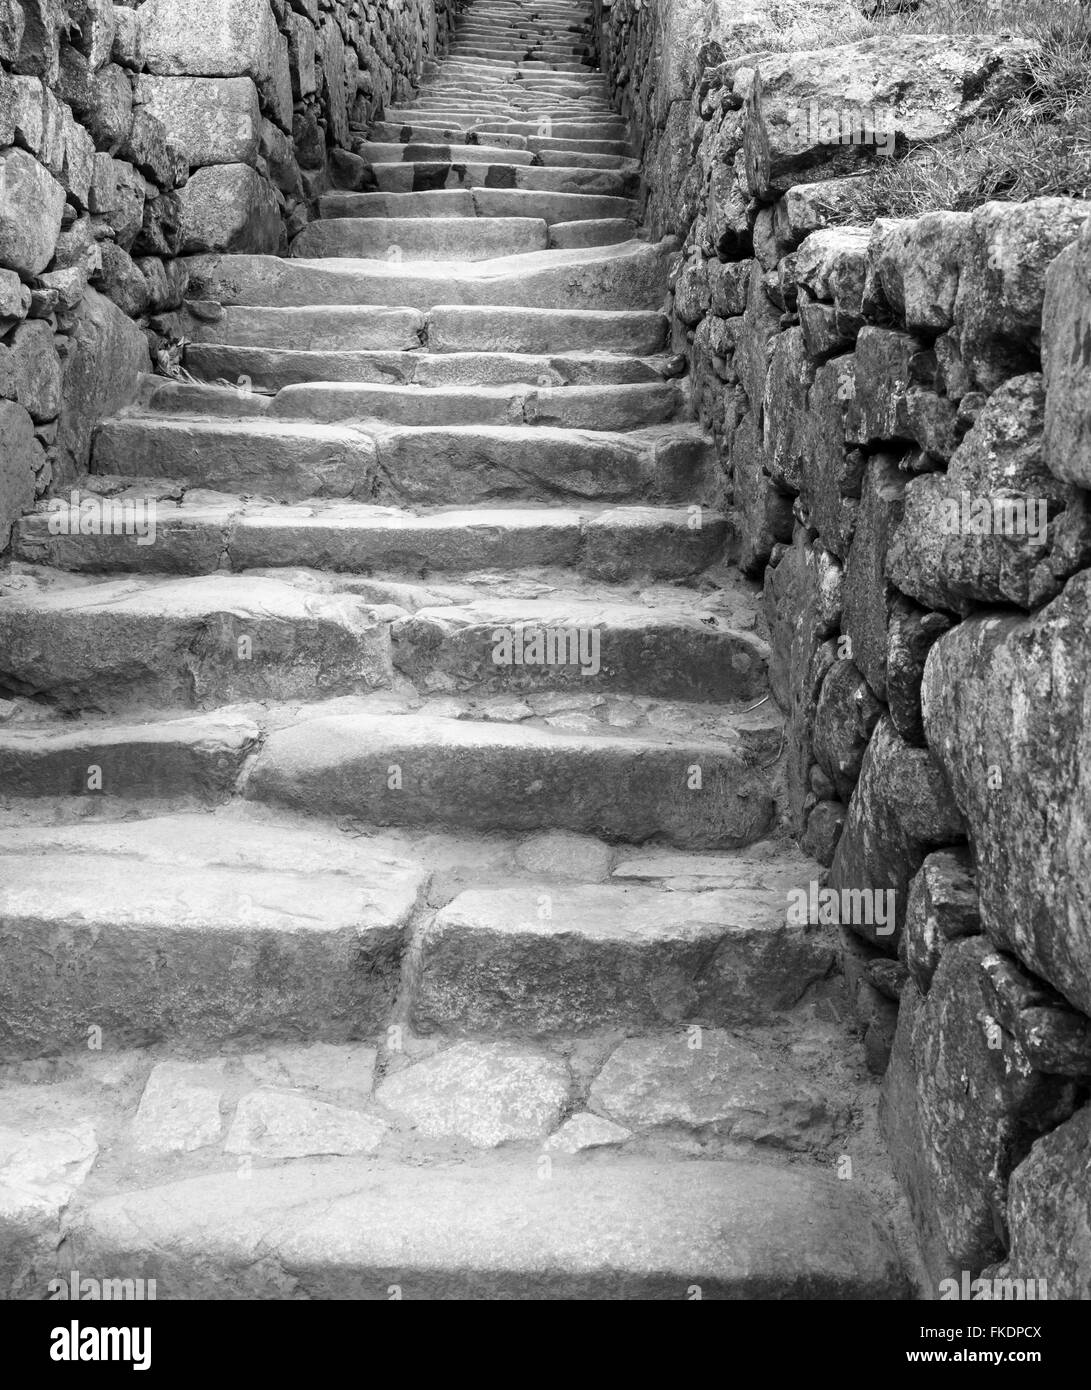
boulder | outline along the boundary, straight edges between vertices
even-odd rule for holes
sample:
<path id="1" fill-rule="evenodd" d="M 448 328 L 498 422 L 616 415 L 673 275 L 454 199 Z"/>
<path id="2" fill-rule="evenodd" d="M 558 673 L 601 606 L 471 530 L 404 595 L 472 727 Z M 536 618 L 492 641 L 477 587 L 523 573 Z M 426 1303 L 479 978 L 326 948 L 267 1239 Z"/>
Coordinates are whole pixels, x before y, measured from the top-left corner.
<path id="1" fill-rule="evenodd" d="M 144 75 L 136 81 L 136 100 L 162 123 L 167 140 L 177 149 L 189 168 L 217 164 L 254 164 L 257 155 L 261 122 L 257 88 L 250 78 L 165 77 Z"/>
<path id="2" fill-rule="evenodd" d="M 87 470 L 92 432 L 97 422 L 131 402 L 136 395 L 138 374 L 151 370 L 148 342 L 141 330 L 104 296 L 89 287 L 76 310 L 69 338 L 69 351 L 65 362 L 63 401 L 54 457 L 54 483 L 65 484 Z"/>
<path id="3" fill-rule="evenodd" d="M 1091 526 L 1082 492 L 1056 478 L 1046 466 L 1044 455 L 1045 393 L 1040 375 L 1032 374 L 1011 379 L 996 391 L 953 456 L 948 471 L 913 478 L 906 487 L 904 515 L 892 539 L 887 571 L 892 583 L 925 606 L 965 614 L 978 604 L 1011 604 L 1030 610 L 1054 597 L 1072 571 L 1091 562 Z"/>
<path id="4" fill-rule="evenodd" d="M 34 423 L 29 413 L 21 404 L 0 398 L 0 552 L 6 549 L 14 522 L 33 505 L 35 493 L 35 475 L 41 460 L 40 447 L 34 437 Z"/>
<path id="5" fill-rule="evenodd" d="M 1091 202 L 1069 198 L 1043 197 L 1024 203 L 989 202 L 972 212 L 953 315 L 964 364 L 975 385 L 988 392 L 995 390 L 1008 376 L 1038 370 L 1047 271 L 1052 261 L 1078 236 L 1091 214 Z"/>
<path id="6" fill-rule="evenodd" d="M 0 153 L 0 265 L 29 278 L 42 272 L 52 259 L 61 228 L 65 199 L 65 190 L 36 159 L 21 149 L 10 149 Z"/>
<path id="7" fill-rule="evenodd" d="M 1068 246 L 1047 266 L 1041 328 L 1042 367 L 1047 387 L 1045 426 L 1047 463 L 1057 477 L 1091 488 L 1091 221 L 1087 222 L 1078 238 Z"/>
<path id="8" fill-rule="evenodd" d="M 1091 1147 L 1091 1105 L 1085 1105 L 1080 1111 L 1037 1142 L 1011 1176 L 1008 1205 L 1011 1246 L 1004 1274 L 1013 1279 L 1041 1281 L 1047 1291 L 1037 1296 L 1062 1301 L 1091 1301 L 1091 1191 L 1087 1179 L 1087 1160 Z"/>
<path id="9" fill-rule="evenodd" d="M 828 179 L 872 166 L 880 160 L 953 135 L 978 116 L 995 109 L 1028 87 L 1032 44 L 989 36 L 885 34 L 830 48 L 763 54 L 736 74 L 734 96 L 746 104 L 744 143 L 748 183 L 752 195 L 768 202 L 785 194 L 792 185 Z"/>
<path id="10" fill-rule="evenodd" d="M 861 890 L 894 894 L 892 919 L 880 925 L 851 921 L 843 923 L 892 954 L 896 951 L 907 905 L 909 885 L 929 851 L 956 843 L 964 838 L 965 827 L 942 773 L 927 750 L 913 748 L 898 737 L 888 716 L 878 722 L 862 761 L 860 776 L 849 804 L 848 817 L 829 876 L 829 886 L 836 891 Z"/>
<path id="11" fill-rule="evenodd" d="M 268 0 L 147 0 L 138 10 L 144 55 L 148 71 L 157 75 L 232 76 L 248 74 L 260 82 L 273 74 L 280 35 Z"/>
<path id="12" fill-rule="evenodd" d="M 1060 595 L 1031 619 L 992 616 L 967 619 L 934 644 L 926 665 L 923 698 L 925 732 L 948 777 L 974 843 L 983 927 L 993 941 L 1010 951 L 1084 1013 L 1091 1014 L 1091 826 L 1085 789 L 1091 776 L 1091 745 L 1085 711 L 1087 669 L 1091 660 L 1091 572 L 1071 578 Z"/>
<path id="13" fill-rule="evenodd" d="M 181 207 L 181 248 L 182 252 L 215 251 L 237 253 L 276 253 L 280 247 L 283 233 L 279 208 L 272 186 L 248 165 L 236 163 L 211 166 L 197 170 L 180 191 Z"/>

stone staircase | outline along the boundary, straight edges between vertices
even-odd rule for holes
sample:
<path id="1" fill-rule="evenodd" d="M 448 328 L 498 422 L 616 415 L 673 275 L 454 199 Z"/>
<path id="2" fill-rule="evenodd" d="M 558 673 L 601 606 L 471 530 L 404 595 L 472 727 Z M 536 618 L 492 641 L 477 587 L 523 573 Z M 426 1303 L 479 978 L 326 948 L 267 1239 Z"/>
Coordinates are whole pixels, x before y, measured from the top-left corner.
<path id="1" fill-rule="evenodd" d="M 136 407 L 101 424 L 80 493 L 23 519 L 12 569 L 0 576 L 2 849 L 0 853 L 1 1271 L 9 1296 L 41 1297 L 53 1272 L 157 1280 L 159 1298 L 901 1298 L 911 1296 L 895 1203 L 829 935 L 790 918 L 790 895 L 822 872 L 777 834 L 779 737 L 757 595 L 726 565 L 730 529 L 712 507 L 713 445 L 691 421 L 663 310 L 671 249 L 639 237 L 639 166 L 589 53 L 586 5 L 482 0 L 467 11 L 448 59 L 430 66 L 416 103 L 359 133 L 359 190 L 329 192 L 286 258 L 215 255 L 193 260 L 186 379 L 148 378 Z"/>

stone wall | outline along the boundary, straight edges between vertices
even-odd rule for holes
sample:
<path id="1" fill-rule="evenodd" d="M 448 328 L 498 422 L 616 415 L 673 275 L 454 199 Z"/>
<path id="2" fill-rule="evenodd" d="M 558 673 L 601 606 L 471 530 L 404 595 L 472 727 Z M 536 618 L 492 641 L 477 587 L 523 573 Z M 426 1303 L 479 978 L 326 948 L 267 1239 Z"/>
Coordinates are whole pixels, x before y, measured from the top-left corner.
<path id="1" fill-rule="evenodd" d="M 689 357 L 697 411 L 723 445 L 722 502 L 734 517 L 737 564 L 764 588 L 773 652 L 773 688 L 788 720 L 784 805 L 790 830 L 829 871 L 824 886 L 836 890 L 844 972 L 873 1071 L 884 1073 L 883 1124 L 896 1168 L 910 1199 L 934 1280 L 1002 1265 L 1001 1274 L 1046 1280 L 1051 1298 L 1091 1298 L 1091 1189 L 1086 1174 L 1091 1068 L 1091 709 L 1086 696 L 1091 657 L 1091 203 L 1057 198 L 845 225 L 855 180 L 870 178 L 878 161 L 943 141 L 1027 87 L 1026 42 L 992 37 L 867 34 L 851 0 L 762 3 L 739 0 L 615 0 L 598 11 L 602 57 L 644 147 L 649 222 L 681 238 L 673 285 L 673 344 Z M 894 921 L 872 924 L 861 891 L 893 893 Z"/>
<path id="2" fill-rule="evenodd" d="M 176 366 L 187 255 L 207 250 L 281 252 L 310 218 L 316 197 L 330 186 L 355 186 L 363 165 L 351 149 L 357 134 L 385 104 L 408 98 L 428 56 L 445 50 L 458 0 L 155 0 L 115 5 L 106 0 L 0 0 L 0 554 L 8 544 L 12 521 L 51 485 L 64 486 L 85 468 L 93 424 L 131 398 L 138 371 Z"/>

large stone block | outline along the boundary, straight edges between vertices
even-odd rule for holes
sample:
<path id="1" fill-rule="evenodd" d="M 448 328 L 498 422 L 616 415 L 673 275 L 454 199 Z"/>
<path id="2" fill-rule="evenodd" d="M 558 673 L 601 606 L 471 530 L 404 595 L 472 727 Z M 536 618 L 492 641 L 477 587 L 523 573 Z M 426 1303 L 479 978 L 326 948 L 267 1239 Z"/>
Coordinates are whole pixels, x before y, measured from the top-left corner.
<path id="1" fill-rule="evenodd" d="M 764 396 L 764 451 L 769 474 L 779 488 L 797 493 L 801 490 L 804 461 L 807 455 L 806 423 L 808 418 L 807 396 L 815 377 L 815 367 L 807 352 L 801 328 L 793 327 L 773 340 Z"/>
<path id="2" fill-rule="evenodd" d="M 1027 61 L 1032 45 L 988 36 L 913 35 L 903 33 L 882 35 L 829 48 L 763 54 L 736 74 L 735 95 L 746 103 L 747 118 L 743 142 L 750 193 L 766 202 L 785 194 L 790 186 L 842 175 L 918 144 L 937 142 L 957 132 L 984 110 L 1020 92 L 1030 82 Z"/>
<path id="3" fill-rule="evenodd" d="M 1051 262 L 1079 235 L 1091 214 L 1091 202 L 1069 198 L 1045 197 L 1022 203 L 988 202 L 974 211 L 966 241 L 953 317 L 965 365 L 976 385 L 990 393 L 1012 375 L 1039 369 L 1037 346 L 1042 325 L 1047 272 Z"/>
<path id="4" fill-rule="evenodd" d="M 842 355 L 817 368 L 802 420 L 802 449 L 800 453 L 800 497 L 805 516 L 821 536 L 825 545 L 842 561 L 848 553 L 856 525 L 866 460 L 860 450 L 847 447 L 847 421 L 855 396 L 855 363 L 853 355 Z"/>
<path id="5" fill-rule="evenodd" d="M 774 696 L 788 717 L 787 735 L 789 808 L 794 832 L 802 833 L 809 804 L 814 722 L 819 695 L 824 677 L 836 658 L 835 644 L 831 641 L 841 615 L 841 568 L 835 558 L 818 543 L 808 544 L 804 528 L 798 527 L 794 541 L 766 574 L 764 601 L 771 636 L 770 681 Z"/>
<path id="6" fill-rule="evenodd" d="M 1047 387 L 1045 428 L 1048 465 L 1057 477 L 1091 488 L 1091 221 L 1087 221 L 1080 236 L 1053 260 L 1046 271 L 1041 330 L 1042 365 Z"/>
<path id="7" fill-rule="evenodd" d="M 1091 1301 L 1091 1185 L 1088 1181 L 1088 1156 L 1091 1152 L 1091 1105 L 1085 1105 L 1078 1113 L 1038 1141 L 1011 1176 L 1008 1207 L 1011 1250 L 1002 1275 L 1013 1279 L 1044 1280 L 1048 1300 Z"/>
<path id="8" fill-rule="evenodd" d="M 96 422 L 134 400 L 139 373 L 150 371 L 151 363 L 145 335 L 114 304 L 91 288 L 87 290 L 76 311 L 69 339 L 69 352 L 65 363 L 63 401 L 54 459 L 54 482 L 62 485 L 87 470 L 92 432 Z"/>
<path id="9" fill-rule="evenodd" d="M 1060 596 L 1031 619 L 993 616 L 967 619 L 935 644 L 927 661 L 923 694 L 925 731 L 965 815 L 975 849 L 983 926 L 990 937 L 1013 953 L 1084 1013 L 1091 1014 L 1091 815 L 1085 790 L 1091 779 L 1091 736 L 1086 715 L 1086 673 L 1091 663 L 1091 572 L 1071 578 Z"/>
<path id="10" fill-rule="evenodd" d="M 847 802 L 858 780 L 863 757 L 873 730 L 882 713 L 882 708 L 853 662 L 839 659 L 826 674 L 817 705 L 814 730 L 814 752 L 816 761 L 830 778 L 840 799 Z"/>
<path id="11" fill-rule="evenodd" d="M 904 514 L 891 543 L 887 574 L 896 586 L 926 606 L 965 614 L 978 604 L 1014 604 L 1028 610 L 1054 597 L 1069 574 L 1091 561 L 1091 526 L 1083 494 L 1074 486 L 1060 482 L 1045 465 L 1043 441 L 1045 396 L 1041 377 L 1033 373 L 1007 381 L 992 396 L 952 458 L 948 472 L 918 476 L 906 485 Z"/>
<path id="12" fill-rule="evenodd" d="M 880 283 L 887 304 L 912 332 L 942 333 L 953 326 L 956 298 L 970 235 L 971 217 L 969 213 L 935 211 L 914 219 L 904 219 L 895 223 L 888 236 L 878 237 L 872 242 L 869 252 L 870 269 Z"/>
<path id="13" fill-rule="evenodd" d="M 248 165 L 235 163 L 211 166 L 197 170 L 180 191 L 182 252 L 215 251 L 239 253 L 277 253 L 283 233 L 279 208 L 272 186 Z"/>
<path id="14" fill-rule="evenodd" d="M 136 100 L 162 123 L 167 137 L 191 168 L 213 164 L 254 163 L 257 155 L 261 122 L 257 89 L 251 78 L 162 77 L 143 75 L 136 80 Z"/>
<path id="15" fill-rule="evenodd" d="M 53 333 L 48 323 L 42 320 L 31 320 L 21 323 L 12 336 L 9 344 L 11 356 L 15 397 L 38 423 L 52 420 L 59 412 L 61 396 L 61 366 L 54 343 Z"/>
<path id="16" fill-rule="evenodd" d="M 894 594 L 886 580 L 886 565 L 892 537 L 902 517 L 906 479 L 895 461 L 888 455 L 876 454 L 869 459 L 864 477 L 855 532 L 845 568 L 844 614 L 843 629 L 851 642 L 850 656 L 862 672 L 876 695 L 885 701 L 887 695 L 888 630 Z"/>
<path id="17" fill-rule="evenodd" d="M 898 737 L 889 718 L 884 716 L 876 727 L 862 761 L 859 780 L 850 801 L 847 821 L 830 873 L 829 885 L 836 890 L 862 890 L 893 894 L 891 918 L 879 925 L 853 921 L 843 923 L 892 953 L 896 950 L 907 906 L 909 884 L 929 851 L 956 843 L 964 837 L 964 825 L 941 772 L 927 750 L 913 748 Z"/>
<path id="18" fill-rule="evenodd" d="M 60 231 L 65 200 L 64 189 L 37 160 L 23 150 L 11 149 L 0 153 L 0 265 L 29 278 L 42 272 L 52 259 Z"/>
<path id="19" fill-rule="evenodd" d="M 881 1123 L 898 1173 L 923 1236 L 922 1252 L 932 1278 L 959 1277 L 963 1269 L 975 1274 L 1003 1254 L 1005 1246 L 1005 1201 L 1009 1174 L 1029 1149 L 1033 1138 L 1071 1115 L 1078 1091 L 1074 1082 L 1037 1071 L 1019 1043 L 990 1012 L 983 966 L 992 949 L 982 938 L 953 942 L 943 955 L 926 998 L 910 985 L 903 993 L 896 1045 L 881 1104 Z"/>
<path id="20" fill-rule="evenodd" d="M 146 0 L 138 12 L 147 70 L 159 75 L 232 76 L 248 74 L 260 82 L 274 73 L 279 34 L 268 0 Z"/>
<path id="21" fill-rule="evenodd" d="M 6 549 L 14 522 L 34 503 L 36 469 L 40 461 L 40 447 L 34 437 L 34 424 L 28 411 L 20 404 L 0 398 L 0 553 Z"/>

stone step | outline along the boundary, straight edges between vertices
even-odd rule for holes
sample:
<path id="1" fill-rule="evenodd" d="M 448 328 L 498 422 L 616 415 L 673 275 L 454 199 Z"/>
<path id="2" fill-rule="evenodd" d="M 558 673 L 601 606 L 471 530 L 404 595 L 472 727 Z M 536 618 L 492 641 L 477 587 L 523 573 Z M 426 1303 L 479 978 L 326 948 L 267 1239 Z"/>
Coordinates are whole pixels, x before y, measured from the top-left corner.
<path id="1" fill-rule="evenodd" d="M 155 476 L 196 488 L 217 488 L 294 502 L 315 496 L 418 505 L 472 505 L 486 500 L 686 502 L 700 497 L 712 480 L 712 442 L 696 427 L 680 424 L 623 433 L 558 429 L 550 426 L 375 426 L 372 430 L 262 418 L 236 420 L 130 414 L 105 421 L 95 436 L 92 471 L 122 477 Z"/>
<path id="2" fill-rule="evenodd" d="M 542 137 L 544 120 L 532 121 L 471 113 L 467 116 L 445 116 L 434 113 L 426 114 L 413 108 L 387 107 L 384 118 L 388 123 L 398 125 L 436 125 L 448 130 L 472 131 L 478 129 L 491 133 L 512 134 L 534 137 Z M 549 134 L 552 139 L 604 139 L 627 141 L 629 137 L 628 123 L 621 117 L 585 117 L 561 120 L 554 116 L 548 119 Z"/>
<path id="3" fill-rule="evenodd" d="M 525 148 L 511 148 L 503 146 L 491 146 L 486 142 L 470 144 L 421 139 L 410 142 L 369 140 L 357 143 L 354 152 L 369 163 L 416 162 L 482 162 L 528 166 L 536 162 L 534 153 Z"/>
<path id="4" fill-rule="evenodd" d="M 466 140 L 467 132 L 461 128 L 449 128 L 437 123 L 398 124 L 391 121 L 377 121 L 368 128 L 367 140 L 382 144 L 426 144 L 436 142 L 476 144 L 477 136 Z M 526 135 L 499 133 L 480 143 L 491 147 L 525 151 L 529 149 Z"/>
<path id="5" fill-rule="evenodd" d="M 677 579 L 700 573 L 718 558 L 728 535 L 725 519 L 710 510 L 701 513 L 698 527 L 690 509 L 630 507 L 447 510 L 420 516 L 395 508 L 319 500 L 297 505 L 249 501 L 225 496 L 216 500 L 157 500 L 155 545 L 141 545 L 123 531 L 82 535 L 72 523 L 77 509 L 67 508 L 67 524 L 62 531 L 54 508 L 27 514 L 17 524 L 14 553 L 23 561 L 80 571 L 197 574 L 275 566 L 304 566 L 334 571 L 392 570 L 415 576 L 433 572 L 516 569 L 534 566 L 568 566 L 578 573 L 615 582 L 639 577 Z M 201 727 L 197 720 L 187 721 L 181 735 Z"/>
<path id="6" fill-rule="evenodd" d="M 655 246 L 637 241 L 619 246 L 541 252 L 491 261 L 390 264 L 381 262 L 309 261 L 263 256 L 209 254 L 189 257 L 191 296 L 229 304 L 296 306 L 337 305 L 399 305 L 426 310 L 440 304 L 556 309 L 660 310 L 665 299 L 670 241 Z"/>
<path id="7" fill-rule="evenodd" d="M 133 798 L 212 805 L 228 799 L 235 789 L 245 759 L 259 741 L 261 731 L 249 718 L 225 712 L 144 724 L 63 726 L 59 728 L 28 726 L 0 730 L 0 795 L 5 801 L 25 797 L 89 797 L 93 799 Z"/>
<path id="8" fill-rule="evenodd" d="M 199 1299 L 304 1297 L 358 1300 L 418 1299 L 529 1300 L 686 1300 L 696 1287 L 704 1299 L 896 1300 L 910 1296 L 897 1253 L 857 1187 L 820 1172 L 727 1161 L 690 1162 L 621 1157 L 600 1162 L 554 1164 L 550 1181 L 541 1181 L 536 1165 L 486 1161 L 428 1167 L 345 1158 L 256 1169 L 244 1183 L 234 1169 L 98 1199 L 77 1214 L 68 1232 L 66 1253 L 82 1272 L 157 1278 L 165 1297 Z"/>
<path id="9" fill-rule="evenodd" d="M 228 575 L 176 578 L 132 576 L 87 583 L 57 575 L 55 582 L 30 592 L 19 590 L 0 601 L 0 687 L 63 707 L 114 711 L 140 707 L 193 708 L 251 699 L 290 699 L 323 690 L 359 691 L 389 685 L 392 677 L 388 628 L 363 601 L 351 595 L 311 593 L 278 579 Z"/>
<path id="10" fill-rule="evenodd" d="M 733 629 L 729 615 L 694 611 L 692 600 L 671 606 L 587 599 L 554 601 L 548 595 L 534 600 L 484 598 L 474 603 L 421 609 L 393 625 L 393 663 L 419 687 L 437 688 L 436 673 L 442 673 L 444 688 L 461 691 L 522 693 L 546 689 L 617 690 L 664 699 L 732 703 L 754 700 L 767 692 L 768 648 L 754 634 Z"/>
<path id="11" fill-rule="evenodd" d="M 546 221 L 535 217 L 498 215 L 472 218 L 458 217 L 336 217 L 312 222 L 299 233 L 292 243 L 290 254 L 297 258 L 337 258 L 421 261 L 451 260 L 482 261 L 544 249 L 548 241 Z"/>
<path id="12" fill-rule="evenodd" d="M 418 1032 L 539 1036 L 595 1032 L 605 1027 L 635 1030 L 696 1023 L 706 1027 L 737 1027 L 762 1022 L 795 1005 L 807 987 L 831 971 L 834 950 L 815 929 L 786 922 L 789 892 L 819 878 L 821 867 L 801 856 L 756 860 L 747 868 L 744 851 L 739 852 L 739 885 L 729 889 L 667 892 L 645 886 L 543 882 L 462 892 L 424 922 L 415 945 L 408 991 L 412 1024 Z"/>
<path id="13" fill-rule="evenodd" d="M 16 853 L 0 851 L 0 936 L 6 967 L 0 978 L 0 1047 L 5 1055 L 33 1055 L 86 1044 L 88 1021 L 101 1028 L 110 1048 L 157 1039 L 301 1038 L 342 1041 L 384 1028 L 398 987 L 401 957 L 428 875 L 421 865 L 336 833 L 255 825 L 245 827 L 242 842 L 227 840 L 218 819 L 202 816 L 165 818 L 171 842 L 163 844 L 155 820 L 126 822 L 120 845 L 95 852 L 96 836 L 73 852 L 24 843 Z"/>
<path id="14" fill-rule="evenodd" d="M 186 335 L 203 346 L 213 343 L 234 347 L 296 352 L 386 352 L 385 361 L 409 358 L 424 365 L 417 350 L 424 342 L 430 353 L 473 352 L 506 353 L 585 353 L 648 356 L 663 350 L 669 321 L 659 312 L 635 310 L 537 309 L 496 306 L 472 307 L 440 304 L 425 311 L 338 306 L 273 308 L 242 305 L 224 307 L 213 321 L 192 320 Z"/>
<path id="15" fill-rule="evenodd" d="M 631 225 L 635 219 L 638 206 L 634 200 L 600 195 L 552 193 L 526 190 L 476 188 L 472 189 L 449 189 L 416 193 L 353 193 L 333 192 L 322 195 L 319 201 L 321 217 L 334 219 L 350 217 L 367 218 L 537 218 L 549 224 L 587 219 L 627 219 Z M 313 222 L 308 230 L 322 224 Z"/>
<path id="16" fill-rule="evenodd" d="M 434 109 L 386 107 L 385 119 L 393 123 L 411 124 L 439 123 L 446 128 L 461 128 L 468 130 L 480 127 L 488 130 L 533 136 L 541 135 L 545 129 L 554 138 L 595 138 L 624 140 L 630 138 L 627 122 L 622 118 L 599 114 L 547 112 L 533 119 L 500 111 L 486 112 L 449 107 Z"/>
<path id="17" fill-rule="evenodd" d="M 428 712 L 363 718 L 355 714 L 311 718 L 270 733 L 251 770 L 245 793 L 247 799 L 315 815 L 346 815 L 379 825 L 432 826 L 462 830 L 511 832 L 550 828 L 592 834 L 608 841 L 642 842 L 652 837 L 683 848 L 739 848 L 762 838 L 775 809 L 764 772 L 729 744 L 683 740 L 667 745 L 619 736 L 579 734 L 442 717 Z"/>
<path id="18" fill-rule="evenodd" d="M 523 425 L 570 429 L 614 432 L 663 423 L 676 415 L 684 402 L 676 385 L 665 382 L 615 386 L 581 386 L 547 387 L 460 385 L 435 387 L 317 382 L 284 387 L 271 402 L 265 418 L 306 419 L 332 424 L 354 421 L 375 421 L 406 426 Z"/>
<path id="19" fill-rule="evenodd" d="M 355 352 L 387 350 L 401 352 L 419 349 L 426 319 L 418 309 L 377 306 L 365 308 L 332 304 L 316 309 L 307 306 L 213 305 L 214 312 L 199 319 L 191 316 L 186 335 L 197 342 L 209 338 L 222 343 L 242 347 Z"/>
<path id="20" fill-rule="evenodd" d="M 392 141 L 365 141 L 357 144 L 356 152 L 371 163 L 464 163 L 569 168 L 594 168 L 632 174 L 638 171 L 637 161 L 624 155 L 584 150 L 576 145 L 595 143 L 558 140 L 545 145 L 538 137 L 511 137 L 526 141 L 532 139 L 543 146 L 540 150 L 518 149 L 490 145 L 491 136 L 479 143 L 446 142 L 440 139 L 417 138 L 410 142 Z M 497 181 L 507 176 L 497 173 L 494 177 Z"/>
<path id="21" fill-rule="evenodd" d="M 168 477 L 192 487 L 211 487 L 275 497 L 287 501 L 311 497 L 338 497 L 371 500 L 378 480 L 377 449 L 371 436 L 346 427 L 255 418 L 239 419 L 176 418 L 133 415 L 104 420 L 95 435 L 92 454 L 94 472 L 130 477 L 151 476 Z"/>
<path id="22" fill-rule="evenodd" d="M 549 229 L 549 244 L 551 248 L 564 249 L 622 244 L 632 239 L 637 232 L 636 223 L 629 218 L 600 218 L 553 223 Z"/>
<path id="23" fill-rule="evenodd" d="M 564 309 L 532 309 L 503 307 L 445 306 L 433 309 L 427 319 L 427 342 L 430 352 L 480 350 L 535 353 L 564 351 L 615 352 L 646 356 L 661 350 L 666 344 L 667 320 L 663 314 L 633 309 L 618 311 L 578 308 Z"/>
<path id="24" fill-rule="evenodd" d="M 186 369 L 200 381 L 217 384 L 212 396 L 201 386 L 157 378 L 144 407 L 157 412 L 237 414 L 238 395 L 225 396 L 224 387 L 276 394 L 284 387 L 304 382 L 401 383 L 427 387 L 520 384 L 552 387 L 660 383 L 666 367 L 663 359 L 642 359 L 615 354 L 573 353 L 549 356 L 498 352 L 343 352 L 239 347 L 209 343 L 189 343 L 185 350 Z M 268 413 L 268 398 L 258 396 L 262 414 Z"/>
<path id="25" fill-rule="evenodd" d="M 520 189 L 559 194 L 589 194 L 631 199 L 639 191 L 639 175 L 634 171 L 573 166 L 519 166 L 443 161 L 414 163 L 400 161 L 370 166 L 378 192 L 405 193 L 449 189 Z M 347 193 L 338 198 L 337 207 L 350 207 L 352 198 L 368 195 Z"/>

